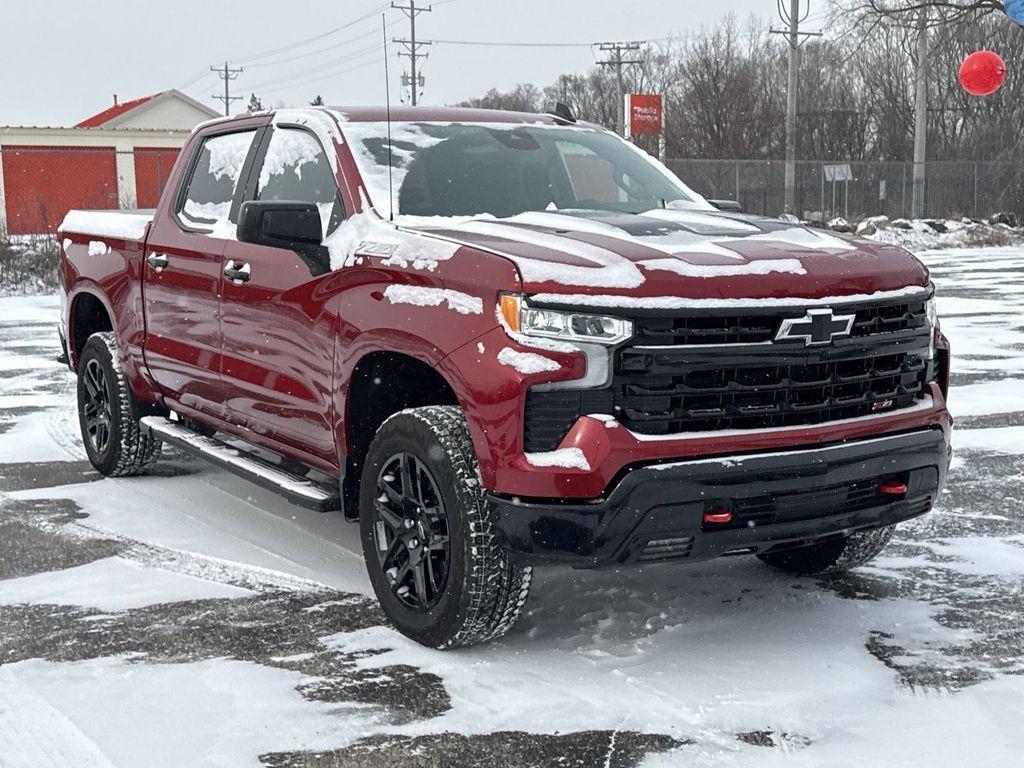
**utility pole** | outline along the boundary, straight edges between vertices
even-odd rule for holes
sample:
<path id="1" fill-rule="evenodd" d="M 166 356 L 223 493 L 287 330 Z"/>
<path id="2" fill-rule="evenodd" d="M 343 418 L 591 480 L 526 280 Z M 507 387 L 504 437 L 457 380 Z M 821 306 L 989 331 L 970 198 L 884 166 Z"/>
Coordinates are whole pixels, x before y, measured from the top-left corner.
<path id="1" fill-rule="evenodd" d="M 236 79 L 239 74 L 244 71 L 243 68 L 230 69 L 227 60 L 222 67 L 210 66 L 211 71 L 217 72 L 219 76 L 224 82 L 224 93 L 222 96 L 216 94 L 211 97 L 223 103 L 225 116 L 230 115 L 230 106 L 231 102 L 242 99 L 242 96 L 230 96 L 230 81 Z"/>
<path id="2" fill-rule="evenodd" d="M 781 34 L 787 36 L 789 45 L 786 129 L 785 187 L 784 207 L 786 213 L 793 214 L 795 207 L 797 133 L 799 51 L 802 37 L 821 36 L 821 32 L 800 32 L 800 25 L 807 20 L 810 13 L 810 0 L 806 0 L 806 9 L 801 12 L 801 5 L 804 0 L 789 0 L 789 9 L 786 8 L 786 0 L 777 0 L 779 17 L 788 28 L 784 30 L 771 30 L 771 34 Z"/>
<path id="3" fill-rule="evenodd" d="M 422 7 L 416 7 L 416 0 L 408 0 L 408 5 L 402 5 L 392 2 L 391 7 L 402 11 L 410 20 L 410 35 L 408 39 L 394 39 L 393 42 L 402 45 L 406 50 L 398 55 L 410 59 L 410 73 L 408 77 L 408 83 L 410 87 L 410 101 L 412 106 L 416 106 L 418 102 L 419 90 L 425 83 L 425 79 L 422 75 L 417 73 L 417 59 L 426 59 L 428 54 L 420 53 L 420 48 L 431 45 L 431 41 L 418 41 L 416 37 L 416 18 L 420 13 L 432 11 L 432 6 Z M 403 76 L 403 85 L 407 77 Z"/>
<path id="4" fill-rule="evenodd" d="M 915 76 L 915 114 L 914 137 L 914 156 L 911 213 L 912 218 L 923 218 L 925 213 L 927 132 L 928 97 L 927 86 L 929 50 L 928 13 L 927 8 L 921 8 L 917 24 L 917 64 Z"/>
<path id="5" fill-rule="evenodd" d="M 598 44 L 599 51 L 608 53 L 608 60 L 598 62 L 599 66 L 612 67 L 615 72 L 618 90 L 618 103 L 616 131 L 621 135 L 628 138 L 625 111 L 625 100 L 626 96 L 623 70 L 624 66 L 640 64 L 640 59 L 625 59 L 623 54 L 628 51 L 632 52 L 639 51 L 641 47 L 640 42 L 607 42 Z"/>

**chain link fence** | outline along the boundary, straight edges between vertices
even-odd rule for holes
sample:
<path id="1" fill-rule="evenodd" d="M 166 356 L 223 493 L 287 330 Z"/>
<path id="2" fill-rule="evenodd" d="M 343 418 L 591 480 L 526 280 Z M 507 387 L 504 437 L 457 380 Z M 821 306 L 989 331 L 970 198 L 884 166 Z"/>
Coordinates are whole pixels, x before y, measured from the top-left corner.
<path id="1" fill-rule="evenodd" d="M 808 221 L 826 221 L 839 217 L 854 220 L 880 214 L 895 218 L 911 217 L 914 163 L 907 162 L 867 161 L 797 161 L 796 212 Z M 985 217 L 997 212 L 1024 214 L 1024 164 L 1001 161 L 931 161 L 926 164 L 926 218 Z M 774 217 L 784 212 L 784 161 L 671 159 L 665 162 L 686 184 L 708 198 L 737 200 L 745 211 Z"/>

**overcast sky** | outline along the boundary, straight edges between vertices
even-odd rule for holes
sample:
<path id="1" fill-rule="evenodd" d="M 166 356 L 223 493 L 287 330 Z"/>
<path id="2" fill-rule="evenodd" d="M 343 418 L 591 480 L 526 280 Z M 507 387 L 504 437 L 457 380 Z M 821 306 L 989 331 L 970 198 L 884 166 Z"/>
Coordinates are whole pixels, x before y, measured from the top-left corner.
<path id="1" fill-rule="evenodd" d="M 233 91 L 246 97 L 254 90 L 267 105 L 306 103 L 319 92 L 328 104 L 380 104 L 384 99 L 379 0 L 283 0 L 279 2 L 228 0 L 4 0 L 0 23 L 5 33 L 0 52 L 0 125 L 69 125 L 110 105 L 114 93 L 124 100 L 176 87 L 220 110 L 210 95 L 223 92 L 220 79 L 206 68 L 226 58 L 246 70 L 232 84 Z M 644 0 L 640 2 L 590 0 L 434 0 L 434 11 L 418 16 L 418 36 L 423 39 L 560 43 L 659 38 L 675 33 L 695 32 L 730 12 L 746 17 L 753 12 L 769 22 L 775 12 L 776 0 Z M 590 47 L 525 48 L 468 46 L 438 43 L 423 66 L 427 81 L 422 103 L 443 105 L 478 95 L 492 87 L 507 88 L 518 82 L 550 83 L 561 72 L 585 71 L 596 59 Z M 393 99 L 399 96 L 398 78 L 407 62 L 399 59 L 390 38 L 407 36 L 409 25 L 400 11 L 386 11 Z M 811 0 L 816 17 L 825 10 L 826 0 Z M 232 111 L 244 110 L 244 102 L 235 102 Z M 320 34 L 322 39 L 295 45 Z"/>

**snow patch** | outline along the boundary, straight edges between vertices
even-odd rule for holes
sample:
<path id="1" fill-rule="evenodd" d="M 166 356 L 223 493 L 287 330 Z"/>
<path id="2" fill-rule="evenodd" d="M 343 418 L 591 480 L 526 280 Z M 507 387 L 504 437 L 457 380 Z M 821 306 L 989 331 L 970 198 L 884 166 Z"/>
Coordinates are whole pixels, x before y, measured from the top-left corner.
<path id="1" fill-rule="evenodd" d="M 574 241 L 554 234 L 539 232 L 503 224 L 474 220 L 462 225 L 459 229 L 481 235 L 505 239 L 568 255 L 589 264 L 585 266 L 552 262 L 524 257 L 505 252 L 499 253 L 516 264 L 524 280 L 532 282 L 543 282 L 550 281 L 568 285 L 613 288 L 630 288 L 640 286 L 645 280 L 636 264 L 611 250 L 586 243 Z"/>
<path id="2" fill-rule="evenodd" d="M 807 274 L 803 265 L 798 259 L 773 259 L 755 260 L 739 264 L 715 265 L 700 265 L 677 259 L 659 259 L 638 262 L 648 270 L 658 270 L 669 271 L 684 277 L 706 278 L 749 275 L 765 275 L 774 273 Z"/>
<path id="3" fill-rule="evenodd" d="M 483 314 L 483 299 L 453 290 L 420 286 L 398 285 L 391 285 L 386 288 L 384 292 L 385 297 L 393 304 L 406 304 L 423 307 L 438 306 L 447 303 L 448 309 L 453 310 L 461 314 Z"/>
<path id="4" fill-rule="evenodd" d="M 158 604 L 192 600 L 245 597 L 253 594 L 250 590 L 205 580 L 157 567 L 149 567 L 118 557 L 110 557 L 72 568 L 0 581 L 0 604 L 17 604 L 22 603 L 71 605 L 97 609 L 103 611 L 118 611 Z"/>
<path id="5" fill-rule="evenodd" d="M 512 367 L 518 372 L 525 375 L 556 371 L 561 368 L 560 364 L 549 358 L 533 353 L 517 351 L 509 347 L 505 347 L 498 354 L 497 359 L 500 364 Z"/>
<path id="6" fill-rule="evenodd" d="M 461 246 L 456 243 L 400 228 L 384 220 L 366 204 L 365 210 L 344 220 L 324 242 L 329 251 L 331 268 L 336 271 L 354 262 L 358 253 L 383 258 L 382 265 L 433 271 L 437 266 L 437 262 L 451 259 Z"/>
<path id="7" fill-rule="evenodd" d="M 549 303 L 584 307 L 650 309 L 683 309 L 749 307 L 792 307 L 832 306 L 920 295 L 928 290 L 922 286 L 910 286 L 900 289 L 870 293 L 816 298 L 787 297 L 783 298 L 739 299 L 695 299 L 670 296 L 654 297 L 640 297 L 603 295 L 540 293 L 530 297 L 538 303 Z"/>
<path id="8" fill-rule="evenodd" d="M 108 237 L 126 240 L 142 240 L 145 236 L 147 226 L 153 220 L 154 212 L 145 213 L 114 211 L 71 210 L 66 215 L 58 229 L 61 232 L 70 232 L 98 237 Z"/>
<path id="9" fill-rule="evenodd" d="M 98 256 L 107 254 L 110 250 L 110 248 L 105 242 L 101 241 L 91 240 L 88 245 L 88 256 Z"/>
<path id="10" fill-rule="evenodd" d="M 590 466 L 583 451 L 578 448 L 573 447 L 569 448 L 563 448 L 548 452 L 530 453 L 525 453 L 526 461 L 534 467 L 554 467 L 590 471 Z"/>

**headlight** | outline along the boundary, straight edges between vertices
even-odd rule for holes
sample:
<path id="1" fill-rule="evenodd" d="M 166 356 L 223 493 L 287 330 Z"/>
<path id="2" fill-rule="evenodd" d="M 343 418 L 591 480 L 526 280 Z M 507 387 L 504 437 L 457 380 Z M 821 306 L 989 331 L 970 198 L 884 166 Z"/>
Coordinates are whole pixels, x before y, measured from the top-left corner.
<path id="1" fill-rule="evenodd" d="M 501 297 L 500 310 L 502 316 L 512 331 L 530 336 L 608 345 L 613 345 L 632 337 L 633 326 L 631 321 L 613 317 L 527 307 L 524 297 L 507 294 Z"/>

